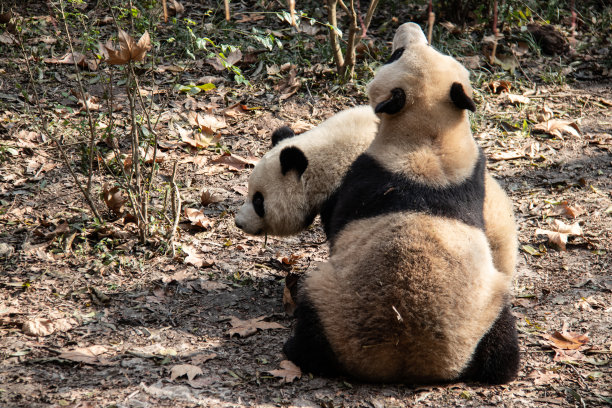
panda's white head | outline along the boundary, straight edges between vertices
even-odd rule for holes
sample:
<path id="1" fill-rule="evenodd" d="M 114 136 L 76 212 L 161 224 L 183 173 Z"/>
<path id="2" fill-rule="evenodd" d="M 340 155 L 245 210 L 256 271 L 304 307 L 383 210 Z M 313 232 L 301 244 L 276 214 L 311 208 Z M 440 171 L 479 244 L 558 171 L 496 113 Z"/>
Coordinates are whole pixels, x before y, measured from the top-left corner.
<path id="1" fill-rule="evenodd" d="M 343 111 L 331 117 L 309 131 L 296 136 L 290 128 L 284 127 L 275 131 L 272 136 L 272 149 L 257 163 L 250 176 L 248 184 L 248 197 L 237 213 L 235 219 L 236 225 L 247 233 L 256 235 L 267 234 L 284 236 L 298 233 L 310 225 L 325 202 L 339 185 L 350 165 L 370 144 L 376 134 L 378 119 L 369 106 L 357 106 Z"/>
<path id="2" fill-rule="evenodd" d="M 256 165 L 249 179 L 248 186 L 248 198 L 236 214 L 235 221 L 236 225 L 248 234 L 258 235 L 269 233 L 275 235 L 288 235 L 296 233 L 307 227 L 313 220 L 316 215 L 310 207 L 303 176 L 310 163 L 303 151 L 298 146 L 290 146 L 285 143 L 278 145 L 283 139 L 292 138 L 294 134 L 289 128 L 284 127 L 275 131 L 272 137 L 273 149 L 266 154 Z"/>
<path id="3" fill-rule="evenodd" d="M 445 129 L 457 122 L 467 120 L 466 110 L 475 111 L 475 105 L 471 98 L 472 92 L 468 71 L 455 59 L 440 53 L 428 45 L 426 38 L 419 26 L 413 23 L 404 23 L 397 31 L 394 37 L 392 57 L 378 70 L 374 79 L 368 86 L 368 93 L 371 104 L 377 114 L 381 115 L 381 124 L 391 124 L 399 130 L 406 129 L 406 125 L 418 123 L 419 137 L 439 135 L 439 129 Z"/>

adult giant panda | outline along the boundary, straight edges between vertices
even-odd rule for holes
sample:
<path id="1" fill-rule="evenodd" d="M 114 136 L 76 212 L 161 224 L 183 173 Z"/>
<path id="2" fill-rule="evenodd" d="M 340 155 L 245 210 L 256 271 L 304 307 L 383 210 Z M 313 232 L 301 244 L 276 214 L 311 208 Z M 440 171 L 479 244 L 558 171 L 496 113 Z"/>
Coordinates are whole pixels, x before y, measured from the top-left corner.
<path id="1" fill-rule="evenodd" d="M 378 119 L 369 105 L 344 110 L 312 129 L 297 137 L 289 127 L 278 128 L 272 135 L 272 149 L 258 162 L 249 178 L 249 189 L 247 198 L 237 213 L 235 220 L 236 225 L 244 231 L 251 234 L 290 235 L 301 231 L 310 225 L 314 217 L 324 208 L 329 208 L 328 200 L 333 200 L 333 195 L 352 162 L 367 148 L 373 139 L 378 125 Z M 498 182 L 487 172 L 485 184 L 485 198 L 484 209 L 485 231 L 492 250 L 494 263 L 497 268 L 511 277 L 515 269 L 517 250 L 517 239 L 512 204 Z"/>
<path id="2" fill-rule="evenodd" d="M 278 128 L 272 135 L 273 148 L 260 159 L 249 177 L 247 199 L 237 213 L 235 219 L 236 225 L 247 233 L 254 234 L 288 235 L 298 233 L 310 225 L 325 202 L 339 185 L 350 165 L 370 144 L 375 136 L 379 120 L 370 106 L 360 106 L 345 110 L 331 117 L 312 129 L 296 137 L 289 127 Z"/>
<path id="3" fill-rule="evenodd" d="M 510 279 L 494 267 L 484 228 L 485 158 L 472 137 L 467 112 L 475 109 L 467 70 L 451 57 L 442 55 L 429 46 L 417 24 L 408 23 L 401 26 L 394 37 L 392 58 L 378 72 L 368 87 L 369 98 L 380 118 L 379 130 L 372 144 L 351 166 L 341 185 L 322 213 L 331 246 L 330 260 L 308 273 L 299 288 L 294 333 L 284 346 L 284 353 L 305 371 L 327 375 L 344 374 L 366 381 L 416 383 L 467 380 L 496 384 L 508 382 L 517 375 L 519 353 L 515 322 L 508 305 Z"/>

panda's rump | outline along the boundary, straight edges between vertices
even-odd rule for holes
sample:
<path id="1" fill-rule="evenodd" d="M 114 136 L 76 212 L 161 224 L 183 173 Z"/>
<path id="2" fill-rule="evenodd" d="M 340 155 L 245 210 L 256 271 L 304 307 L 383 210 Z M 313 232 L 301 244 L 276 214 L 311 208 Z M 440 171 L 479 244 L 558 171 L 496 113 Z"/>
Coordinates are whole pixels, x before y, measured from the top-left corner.
<path id="1" fill-rule="evenodd" d="M 432 381 L 456 378 L 468 362 L 480 338 L 489 328 L 502 306 L 502 293 L 506 288 L 506 281 L 493 267 L 486 239 L 481 230 L 453 220 L 413 213 L 397 213 L 349 223 L 339 235 L 329 262 L 309 274 L 305 283 L 310 298 L 319 314 L 326 336 L 340 363 L 350 375 L 380 381 Z"/>

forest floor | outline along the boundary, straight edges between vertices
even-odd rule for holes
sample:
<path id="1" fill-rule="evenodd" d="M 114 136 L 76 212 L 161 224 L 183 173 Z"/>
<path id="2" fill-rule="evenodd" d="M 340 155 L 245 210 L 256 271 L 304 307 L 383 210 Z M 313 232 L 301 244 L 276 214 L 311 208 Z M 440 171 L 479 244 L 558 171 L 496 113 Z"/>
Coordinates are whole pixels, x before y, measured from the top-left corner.
<path id="1" fill-rule="evenodd" d="M 271 36 L 286 42 L 284 50 L 245 51 L 235 63 L 252 86 L 237 84 L 232 72 L 205 62 L 206 51 L 180 51 L 179 23 L 154 23 L 157 65 L 147 65 L 141 76 L 142 93 L 159 119 L 155 126 L 162 155 L 153 185 L 152 208 L 172 213 L 163 204 L 164 192 L 169 189 L 174 163 L 178 163 L 176 182 L 186 208 L 199 217 L 200 225 L 181 217 L 175 258 L 164 251 L 164 239 L 155 234 L 148 245 L 139 244 L 136 226 L 110 212 L 100 197 L 104 184 L 114 180 L 98 161 L 107 160 L 110 141 L 97 140 L 99 155 L 93 170 L 93 199 L 103 215 L 104 225 L 97 225 L 55 145 L 42 130 L 33 91 L 38 92 L 49 129 L 61 140 L 81 183 L 87 179 L 87 115 L 78 100 L 77 76 L 73 65 L 58 63 L 68 50 L 62 22 L 51 2 L 22 9 L 24 53 L 0 23 L 0 390 L 0 407 L 102 407 L 279 406 L 312 407 L 498 406 L 603 406 L 612 404 L 612 120 L 612 69 L 609 58 L 611 32 L 582 26 L 571 49 L 554 56 L 516 52 L 514 73 L 487 64 L 478 46 L 451 48 L 478 39 L 477 30 L 454 35 L 451 27 L 436 27 L 434 45 L 459 57 L 472 70 L 478 110 L 473 116 L 475 137 L 489 158 L 488 167 L 513 200 L 518 227 L 520 252 L 512 303 L 519 331 L 522 360 L 519 377 L 510 384 L 493 387 L 462 383 L 424 386 L 362 384 L 346 378 L 322 378 L 281 368 L 283 343 L 289 336 L 294 319 L 284 312 L 282 297 L 288 272 L 301 273 L 327 257 L 327 245 L 318 221 L 304 233 L 286 238 L 248 236 L 234 226 L 233 215 L 245 198 L 251 163 L 269 149 L 271 131 L 284 124 L 302 132 L 344 108 L 367 103 L 364 86 L 377 65 L 389 56 L 389 41 L 399 23 L 384 12 L 372 23 L 373 51 L 358 61 L 357 80 L 345 85 L 337 82 L 329 59 L 324 59 L 325 31 L 297 33 L 274 15 L 243 14 L 232 34 L 264 21 L 277 28 Z M 88 93 L 102 102 L 108 93 L 107 74 L 112 68 L 116 107 L 111 115 L 92 98 L 90 107 L 102 130 L 112 116 L 120 151 L 129 154 L 129 110 L 120 69 L 103 64 L 80 72 Z M 73 13 L 73 38 L 78 49 L 86 49 L 87 29 L 93 27 L 103 41 L 116 32 L 103 10 L 82 8 Z M 184 1 L 185 16 L 196 22 L 192 30 L 222 18 L 218 11 L 211 14 L 201 5 Z M 215 139 L 193 143 L 202 130 L 211 132 Z M 195 92 L 193 84 L 214 83 L 216 88 Z M 293 47 L 299 47 L 299 58 L 284 60 Z M 79 30 L 78 13 L 91 25 Z M 27 58 L 36 82 L 28 81 Z M 188 92 L 176 91 L 175 84 L 185 85 Z M 202 190 L 214 197 L 201 200 Z"/>

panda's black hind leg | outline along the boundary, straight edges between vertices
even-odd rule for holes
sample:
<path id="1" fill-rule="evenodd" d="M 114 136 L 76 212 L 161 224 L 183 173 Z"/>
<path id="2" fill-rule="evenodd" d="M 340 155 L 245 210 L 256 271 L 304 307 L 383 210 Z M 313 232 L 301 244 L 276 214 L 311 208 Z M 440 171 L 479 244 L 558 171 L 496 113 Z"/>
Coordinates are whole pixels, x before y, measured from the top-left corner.
<path id="1" fill-rule="evenodd" d="M 470 363 L 462 375 L 462 380 L 469 381 L 473 381 L 490 384 L 503 384 L 511 381 L 516 377 L 519 367 L 520 360 L 518 340 L 515 319 L 511 312 L 509 305 L 506 305 L 489 331 L 480 341 Z"/>
<path id="2" fill-rule="evenodd" d="M 330 376 L 334 376 L 340 374 L 340 367 L 336 357 L 324 333 L 324 329 L 317 313 L 314 307 L 307 297 L 303 297 L 298 303 L 294 315 L 297 319 L 293 335 L 284 345 L 283 351 L 290 360 L 300 367 L 303 372 L 309 372 L 317 375 Z"/>

